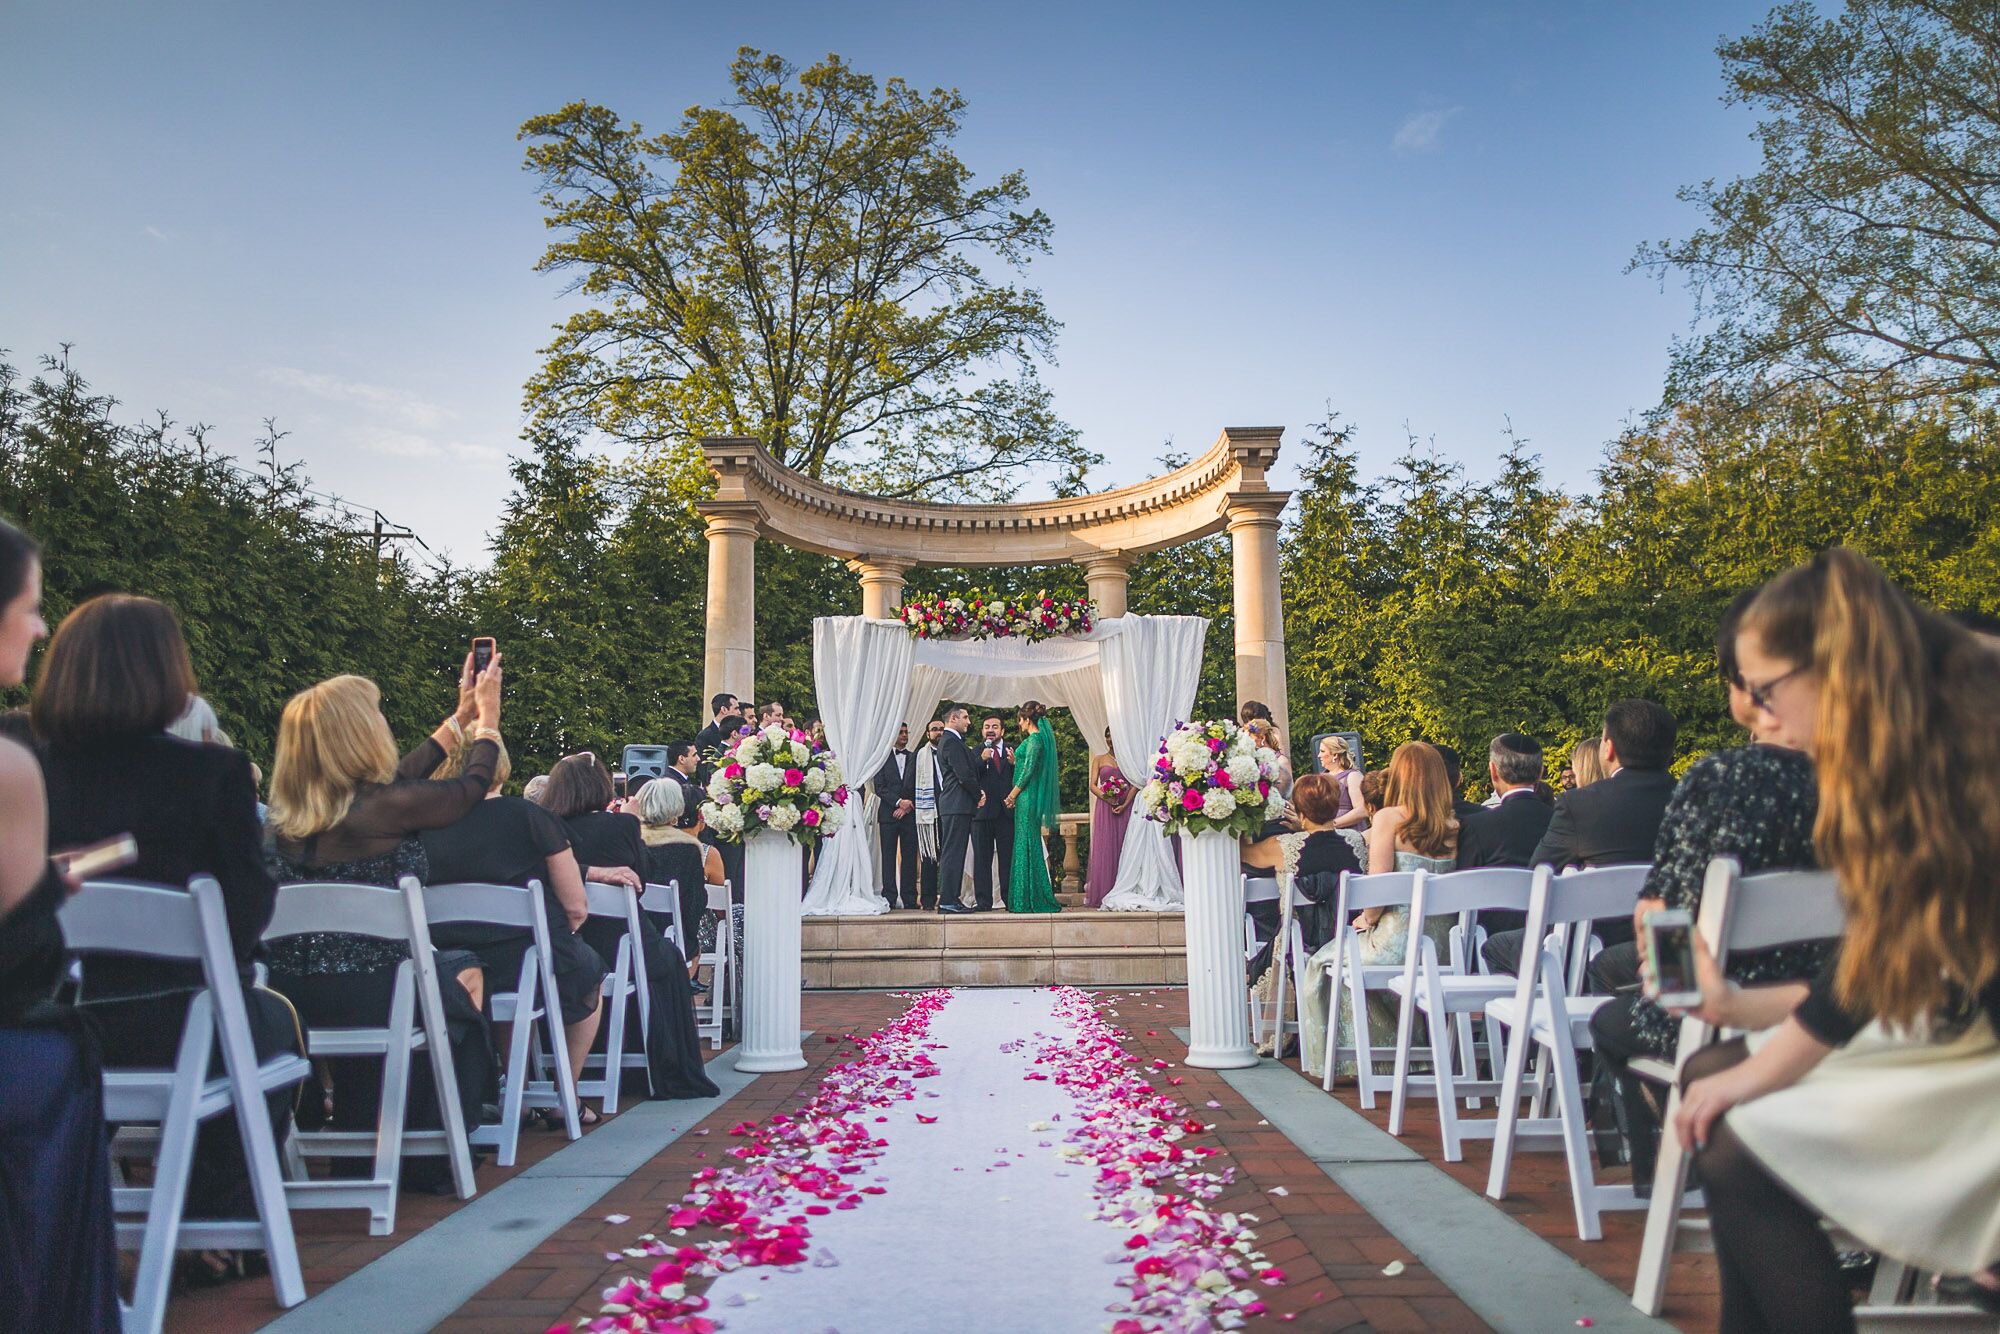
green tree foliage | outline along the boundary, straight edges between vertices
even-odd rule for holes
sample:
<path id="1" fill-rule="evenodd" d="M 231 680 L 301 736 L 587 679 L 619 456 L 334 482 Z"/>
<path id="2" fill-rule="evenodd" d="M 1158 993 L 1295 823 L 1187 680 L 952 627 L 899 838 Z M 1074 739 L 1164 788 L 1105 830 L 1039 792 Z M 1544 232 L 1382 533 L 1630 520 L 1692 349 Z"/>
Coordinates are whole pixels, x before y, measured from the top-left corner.
<path id="1" fill-rule="evenodd" d="M 94 393 L 63 353 L 24 381 L 15 367 L 0 362 L 0 509 L 44 543 L 45 609 L 52 623 L 89 596 L 108 591 L 140 593 L 168 602 L 182 617 L 201 688 L 236 742 L 265 763 L 286 699 L 305 685 L 344 671 L 366 674 L 382 685 L 384 710 L 400 737 L 420 738 L 450 706 L 466 633 L 460 573 L 418 570 L 397 557 L 377 559 L 371 537 L 357 535 L 349 516 L 324 508 L 294 469 L 276 465 L 276 433 L 262 442 L 265 467 L 246 475 L 210 449 L 200 428 L 179 430 L 164 416 L 137 428 L 114 421 L 115 399 Z"/>
<path id="2" fill-rule="evenodd" d="M 732 66 L 733 102 L 688 110 L 677 129 L 651 137 L 605 107 L 577 102 L 523 124 L 527 169 L 539 177 L 552 241 L 538 267 L 568 274 L 589 305 L 562 325 L 526 395 L 537 420 L 647 446 L 686 447 L 702 435 L 755 435 L 788 467 L 883 494 L 999 498 L 1011 494 L 1024 470 L 1052 470 L 1072 490 L 1094 458 L 1056 415 L 1036 364 L 1051 357 L 1058 327 L 1034 289 L 993 279 L 989 267 L 1018 271 L 1049 246 L 1050 220 L 1028 207 L 1025 176 L 1014 170 L 981 187 L 952 148 L 967 104 L 957 91 L 920 92 L 897 78 L 882 84 L 832 55 L 803 72 L 777 56 L 745 48 Z"/>
<path id="3" fill-rule="evenodd" d="M 1754 32 L 1719 46 L 1731 102 L 1757 108 L 1763 164 L 1753 176 L 1689 187 L 1680 196 L 1705 210 L 1708 223 L 1688 239 L 1643 247 L 1633 263 L 1654 272 L 1680 271 L 1700 298 L 1709 329 L 1676 347 L 1670 398 L 1691 396 L 1710 383 L 1827 381 L 1852 394 L 1938 394 L 1993 387 L 2000 376 L 2000 7 L 1991 0 L 1851 0 L 1831 18 L 1817 5 L 1800 0 L 1777 7 Z"/>

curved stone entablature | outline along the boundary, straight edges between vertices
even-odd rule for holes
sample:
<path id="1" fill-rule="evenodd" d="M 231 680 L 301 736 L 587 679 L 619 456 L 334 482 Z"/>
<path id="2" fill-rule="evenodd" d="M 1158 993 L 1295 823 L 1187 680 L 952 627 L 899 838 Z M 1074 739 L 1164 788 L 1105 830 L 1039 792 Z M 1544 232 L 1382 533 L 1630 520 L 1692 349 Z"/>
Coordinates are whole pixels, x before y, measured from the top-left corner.
<path id="1" fill-rule="evenodd" d="M 1278 453 L 1282 427 L 1226 428 L 1208 452 L 1171 472 L 1141 483 L 1090 495 L 1005 504 L 950 504 L 874 497 L 822 483 L 781 465 L 752 437 L 707 438 L 700 445 L 719 483 L 715 497 L 699 503 L 710 545 L 704 697 L 726 690 L 751 699 L 754 685 L 754 549 L 759 537 L 842 559 L 859 577 L 863 615 L 879 618 L 896 616 L 909 570 L 917 566 L 967 567 L 1073 563 L 1081 567 L 1100 618 L 1125 615 L 1129 558 L 1227 531 L 1231 534 L 1238 698 L 1268 702 L 1283 729 L 1287 720 L 1282 609 L 1278 586 L 1277 528 L 1291 493 L 1271 490 L 1265 478 Z"/>
<path id="2" fill-rule="evenodd" d="M 849 491 L 809 478 L 776 462 L 756 439 L 713 438 L 702 441 L 703 452 L 719 483 L 716 497 L 697 506 L 703 513 L 754 519 L 760 535 L 841 559 L 899 561 L 939 567 L 1081 562 L 1099 554 L 1131 556 L 1187 542 L 1225 529 L 1233 503 L 1256 492 L 1258 505 L 1283 504 L 1289 493 L 1271 492 L 1264 476 L 1277 455 L 1282 428 L 1227 428 L 1204 455 L 1159 478 L 1092 495 L 1003 504 L 951 504 L 881 498 Z"/>

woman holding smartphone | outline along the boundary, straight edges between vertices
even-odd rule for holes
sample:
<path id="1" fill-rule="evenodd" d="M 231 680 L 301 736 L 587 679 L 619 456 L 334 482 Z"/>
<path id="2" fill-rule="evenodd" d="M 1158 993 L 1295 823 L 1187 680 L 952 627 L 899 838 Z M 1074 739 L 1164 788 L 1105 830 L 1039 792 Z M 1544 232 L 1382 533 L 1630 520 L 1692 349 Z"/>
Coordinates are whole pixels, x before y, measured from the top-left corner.
<path id="1" fill-rule="evenodd" d="M 1837 874 L 1848 919 L 1836 961 L 1815 981 L 1739 990 L 1698 950 L 1703 1021 L 1754 1032 L 1691 1059 L 1675 1133 L 1697 1150 L 1720 1265 L 1724 1331 L 1853 1329 L 1852 1309 L 1822 1217 L 1853 1233 L 1870 1249 L 1937 1274 L 1960 1276 L 1965 1295 L 2000 1310 L 2000 1140 L 1993 1111 L 2000 1101 L 2000 898 L 1992 884 L 2000 847 L 2000 658 L 1964 630 L 1914 604 L 1864 557 L 1836 547 L 1770 582 L 1746 611 L 1736 647 L 1742 679 L 1756 709 L 1803 744 L 1815 761 L 1820 800 L 1814 834 L 1825 865 Z"/>

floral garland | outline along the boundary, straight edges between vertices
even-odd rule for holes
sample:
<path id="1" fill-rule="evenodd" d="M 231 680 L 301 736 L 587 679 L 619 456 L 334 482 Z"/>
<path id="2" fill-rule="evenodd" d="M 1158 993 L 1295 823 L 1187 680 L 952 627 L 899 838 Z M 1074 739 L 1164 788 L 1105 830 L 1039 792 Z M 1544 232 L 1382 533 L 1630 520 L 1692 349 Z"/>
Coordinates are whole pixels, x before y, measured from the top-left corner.
<path id="1" fill-rule="evenodd" d="M 847 791 L 839 764 L 831 752 L 813 752 L 810 735 L 773 724 L 761 730 L 744 729 L 737 740 L 719 752 L 720 763 L 707 788 L 710 799 L 701 808 L 708 827 L 724 840 L 736 842 L 763 828 L 782 833 L 808 848 L 835 833 L 844 819 Z"/>
<path id="2" fill-rule="evenodd" d="M 1009 600 L 986 590 L 970 590 L 959 596 L 927 595 L 904 602 L 899 617 L 916 639 L 993 639 L 1017 637 L 1032 643 L 1062 635 L 1088 633 L 1093 626 L 1094 608 L 1090 600 L 1052 597 L 1044 589 L 1031 596 Z"/>
<path id="3" fill-rule="evenodd" d="M 1076 1026 L 1074 1035 L 1043 1038 L 1035 1059 L 1075 1101 L 1082 1117 L 1061 1151 L 1066 1159 L 1096 1166 L 1097 1217 L 1128 1231 L 1123 1247 L 1127 1269 L 1119 1281 L 1130 1300 L 1108 1308 L 1117 1316 L 1110 1334 L 1182 1333 L 1237 1328 L 1267 1307 L 1240 1283 L 1283 1284 L 1285 1273 L 1264 1261 L 1244 1215 L 1213 1211 L 1208 1204 L 1232 1181 L 1233 1171 L 1201 1171 L 1204 1161 L 1222 1150 L 1184 1141 L 1212 1129 L 1153 1086 L 1134 1068 L 1138 1060 L 1121 1045 L 1124 1034 L 1103 1020 L 1091 995 L 1072 987 L 1056 986 L 1055 1014 Z M 1027 1078 L 1050 1077 L 1031 1070 Z"/>
<path id="4" fill-rule="evenodd" d="M 1179 723 L 1163 742 L 1151 777 L 1137 798 L 1147 817 L 1162 822 L 1169 834 L 1221 831 L 1240 836 L 1254 834 L 1283 811 L 1283 799 L 1274 786 L 1281 758 L 1232 721 L 1225 719 Z"/>
<path id="5" fill-rule="evenodd" d="M 699 1169 L 683 1202 L 669 1217 L 669 1231 L 676 1239 L 699 1227 L 726 1234 L 700 1243 L 671 1242 L 647 1233 L 615 1259 L 661 1258 L 646 1277 L 630 1277 L 604 1291 L 599 1315 L 577 1320 L 574 1329 L 620 1334 L 716 1334 L 720 1323 L 706 1315 L 708 1298 L 687 1292 L 687 1281 L 753 1266 L 786 1266 L 807 1263 L 811 1233 L 805 1218 L 858 1207 L 866 1197 L 886 1193 L 883 1186 L 854 1184 L 863 1169 L 881 1155 L 888 1142 L 872 1134 L 853 1113 L 915 1099 L 914 1080 L 935 1076 L 939 1070 L 923 1049 L 934 1016 L 952 997 L 948 989 L 918 993 L 906 1014 L 864 1038 L 851 1033 L 826 1039 L 845 1044 L 839 1054 L 855 1059 L 831 1065 L 813 1098 L 794 1115 L 773 1114 L 766 1123 L 742 1122 L 727 1132 L 743 1142 L 727 1150 L 735 1165 Z M 569 1334 L 571 1327 L 557 1323 L 545 1334 Z M 828 1254 L 811 1259 L 815 1265 L 834 1263 Z"/>

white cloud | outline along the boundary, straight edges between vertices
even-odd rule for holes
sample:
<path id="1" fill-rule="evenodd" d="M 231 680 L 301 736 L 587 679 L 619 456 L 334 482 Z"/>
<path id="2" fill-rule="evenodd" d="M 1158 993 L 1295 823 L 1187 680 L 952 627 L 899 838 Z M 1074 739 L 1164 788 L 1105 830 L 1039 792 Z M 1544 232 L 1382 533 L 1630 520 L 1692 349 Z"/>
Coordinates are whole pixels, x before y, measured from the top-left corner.
<path id="1" fill-rule="evenodd" d="M 443 451 L 437 444 L 423 435 L 379 427 L 361 428 L 356 437 L 363 448 L 371 452 L 395 458 L 410 459 L 431 459 L 440 457 Z"/>
<path id="2" fill-rule="evenodd" d="M 142 228 L 141 234 L 158 241 L 166 242 L 172 239 L 164 231 L 153 225 L 149 224 Z"/>
<path id="3" fill-rule="evenodd" d="M 408 391 L 287 367 L 266 367 L 263 373 L 266 379 L 281 386 L 297 389 L 323 399 L 367 408 L 408 431 L 424 432 L 438 429 L 455 417 L 456 413 Z"/>
<path id="4" fill-rule="evenodd" d="M 1463 108 L 1458 105 L 1447 108 L 1414 113 L 1405 119 L 1394 134 L 1391 145 L 1394 150 L 1400 153 L 1427 152 L 1437 147 L 1443 130 L 1448 122 Z"/>
<path id="5" fill-rule="evenodd" d="M 463 441 L 453 441 L 448 448 L 453 457 L 464 461 L 477 462 L 506 462 L 510 457 L 509 451 L 501 446 Z"/>

